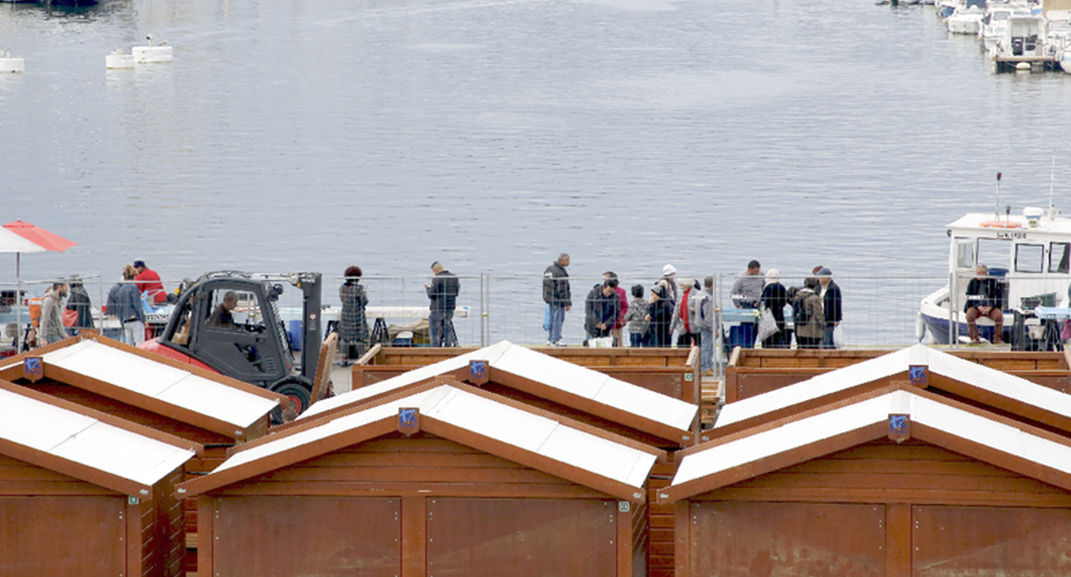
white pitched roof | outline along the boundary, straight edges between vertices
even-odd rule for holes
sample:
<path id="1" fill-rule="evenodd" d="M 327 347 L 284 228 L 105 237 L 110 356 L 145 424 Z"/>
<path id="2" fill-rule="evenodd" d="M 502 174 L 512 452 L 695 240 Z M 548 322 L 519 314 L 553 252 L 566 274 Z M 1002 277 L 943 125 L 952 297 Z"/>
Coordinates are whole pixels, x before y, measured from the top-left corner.
<path id="1" fill-rule="evenodd" d="M 162 363 L 116 348 L 86 339 L 72 345 L 47 353 L 42 357 L 44 362 L 115 386 L 243 428 L 248 427 L 269 413 L 276 406 L 277 401 L 246 392 Z"/>
<path id="2" fill-rule="evenodd" d="M 145 485 L 151 486 L 195 455 L 193 450 L 170 445 L 102 422 L 96 419 L 5 390 L 0 389 L 0 406 L 4 406 L 5 416 L 0 421 L 0 438 L 116 476 Z"/>
<path id="3" fill-rule="evenodd" d="M 907 414 L 912 421 L 952 435 L 1071 475 L 1071 447 L 1023 431 L 1019 429 L 905 390 L 897 390 L 889 393 L 756 433 L 685 456 L 671 485 L 678 485 L 808 445 L 874 424 L 887 421 L 890 414 Z"/>
<path id="4" fill-rule="evenodd" d="M 368 398 L 414 383 L 468 366 L 471 360 L 487 360 L 490 366 L 563 391 L 607 405 L 680 430 L 688 430 L 698 410 L 696 406 L 608 376 L 602 373 L 503 340 L 494 345 L 416 369 L 395 377 L 318 402 L 298 418 L 308 418 L 331 409 L 356 403 Z"/>
<path id="5" fill-rule="evenodd" d="M 1034 383 L 1025 379 L 960 358 L 923 345 L 915 346 L 816 376 L 810 379 L 726 405 L 722 408 L 714 427 L 715 429 L 821 397 L 906 371 L 911 366 L 927 366 L 932 374 L 939 374 L 989 392 L 1035 406 L 1049 412 L 1071 417 L 1071 395 Z"/>
<path id="6" fill-rule="evenodd" d="M 473 394 L 448 385 L 438 387 L 375 406 L 362 411 L 328 420 L 318 426 L 246 449 L 226 460 L 213 474 L 294 448 L 307 445 L 385 418 L 397 418 L 399 408 L 419 408 L 421 414 L 496 440 L 636 488 L 641 488 L 657 456 L 570 427 L 550 418 L 538 415 Z"/>

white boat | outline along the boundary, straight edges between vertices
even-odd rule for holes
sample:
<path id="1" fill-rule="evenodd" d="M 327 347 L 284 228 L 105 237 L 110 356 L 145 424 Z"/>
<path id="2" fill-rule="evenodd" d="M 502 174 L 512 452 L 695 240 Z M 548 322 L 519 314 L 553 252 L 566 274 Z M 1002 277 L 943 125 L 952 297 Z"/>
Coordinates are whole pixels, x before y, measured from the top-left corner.
<path id="1" fill-rule="evenodd" d="M 964 310 L 967 286 L 978 265 L 986 265 L 992 277 L 999 277 L 1004 292 L 1004 331 L 1011 331 L 1015 308 L 1032 308 L 1037 305 L 1055 306 L 1065 302 L 1071 277 L 1071 218 L 1061 217 L 1053 206 L 1047 211 L 1040 208 L 1025 208 L 1020 215 L 985 213 L 971 213 L 948 225 L 950 243 L 949 260 L 949 284 L 922 299 L 919 315 L 931 343 L 951 343 L 953 335 L 964 336 L 968 334 Z M 983 316 L 977 322 L 983 337 L 992 341 L 993 322 Z"/>
<path id="2" fill-rule="evenodd" d="M 1050 10 L 1045 13 L 1048 25 L 1047 32 L 1047 41 L 1053 47 L 1055 61 L 1065 73 L 1071 74 L 1071 10 Z"/>
<path id="3" fill-rule="evenodd" d="M 977 35 L 981 29 L 981 23 L 984 12 L 983 13 L 984 0 L 967 0 L 967 4 L 956 7 L 946 21 L 947 28 L 950 33 Z"/>
<path id="4" fill-rule="evenodd" d="M 1013 15 L 1007 18 L 1003 33 L 997 37 L 995 44 L 989 51 L 989 58 L 995 63 L 997 71 L 1015 68 L 1019 70 L 1034 65 L 1051 67 L 1055 62 L 1055 48 L 1047 42 L 1047 28 L 1045 18 L 1039 14 L 1035 15 Z"/>
<path id="5" fill-rule="evenodd" d="M 12 57 L 12 56 L 9 50 L 6 54 L 0 52 L 0 73 L 20 73 L 24 72 L 25 68 L 24 58 L 20 57 Z"/>
<path id="6" fill-rule="evenodd" d="M 988 52 L 994 48 L 998 39 L 1004 36 L 1008 19 L 1013 16 L 1031 16 L 1031 10 L 1024 5 L 1004 4 L 987 4 L 985 12 L 981 21 L 978 36 L 982 40 L 984 49 Z"/>

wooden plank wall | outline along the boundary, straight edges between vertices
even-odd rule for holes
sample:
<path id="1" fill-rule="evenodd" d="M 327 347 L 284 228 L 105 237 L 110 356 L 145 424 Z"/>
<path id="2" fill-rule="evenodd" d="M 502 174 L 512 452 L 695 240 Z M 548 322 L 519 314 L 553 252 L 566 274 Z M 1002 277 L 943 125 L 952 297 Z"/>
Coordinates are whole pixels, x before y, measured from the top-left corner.
<path id="1" fill-rule="evenodd" d="M 648 486 L 648 512 L 649 542 L 647 566 L 647 577 L 672 577 L 674 573 L 675 545 L 676 537 L 674 527 L 674 507 L 673 503 L 663 504 L 657 503 L 657 491 L 671 484 L 673 478 L 679 466 L 677 461 L 667 463 L 656 463 L 649 477 Z"/>

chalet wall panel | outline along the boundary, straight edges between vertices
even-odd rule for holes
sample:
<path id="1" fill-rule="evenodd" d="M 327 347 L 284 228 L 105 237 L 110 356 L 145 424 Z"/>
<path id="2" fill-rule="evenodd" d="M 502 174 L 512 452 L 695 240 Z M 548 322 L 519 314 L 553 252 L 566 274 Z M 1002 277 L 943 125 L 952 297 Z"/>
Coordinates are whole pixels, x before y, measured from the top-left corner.
<path id="1" fill-rule="evenodd" d="M 427 503 L 427 552 L 428 574 L 440 577 L 499 577 L 503 575 L 514 577 L 537 577 L 547 575 L 580 575 L 594 577 L 617 575 L 615 550 L 617 503 L 612 500 L 485 499 L 465 498 L 428 498 Z"/>
<path id="2" fill-rule="evenodd" d="M 7 576 L 55 576 L 114 577 L 124 574 L 126 570 L 123 538 L 125 534 L 124 506 L 125 496 L 74 496 L 0 497 L 0 574 Z"/>
<path id="3" fill-rule="evenodd" d="M 296 575 L 315 575 L 319 577 L 377 577 L 400 574 L 401 502 L 400 498 L 276 496 L 272 497 L 230 497 L 216 501 L 215 538 L 213 548 L 215 574 L 221 577 L 253 576 L 262 577 L 292 577 Z"/>

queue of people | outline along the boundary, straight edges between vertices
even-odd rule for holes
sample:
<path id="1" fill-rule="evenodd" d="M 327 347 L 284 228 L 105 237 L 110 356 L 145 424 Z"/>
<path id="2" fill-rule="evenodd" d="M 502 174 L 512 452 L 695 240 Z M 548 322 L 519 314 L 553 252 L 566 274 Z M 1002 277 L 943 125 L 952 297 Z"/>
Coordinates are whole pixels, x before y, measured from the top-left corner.
<path id="1" fill-rule="evenodd" d="M 703 371 L 713 367 L 713 347 L 715 339 L 713 276 L 706 277 L 702 284 L 696 279 L 678 276 L 673 264 L 665 264 L 659 278 L 649 290 L 640 284 L 631 287 L 632 301 L 628 300 L 616 274 L 610 271 L 586 295 L 584 312 L 585 344 L 626 346 L 620 328 L 627 327 L 629 347 L 699 346 L 701 350 Z M 836 330 L 843 319 L 842 294 L 828 267 L 816 266 L 801 287 L 785 288 L 776 268 L 763 273 L 761 263 L 753 259 L 734 280 L 729 296 L 735 307 L 741 309 L 760 309 L 772 318 L 773 333 L 762 336 L 760 341 L 762 348 L 791 348 L 793 332 L 797 348 L 834 348 L 838 347 Z M 561 338 L 565 315 L 572 307 L 571 288 L 567 268 L 570 263 L 570 256 L 563 252 L 543 273 L 543 300 L 546 305 L 544 328 L 548 333 L 547 346 L 563 346 Z M 791 319 L 786 318 L 785 309 L 791 310 Z"/>

